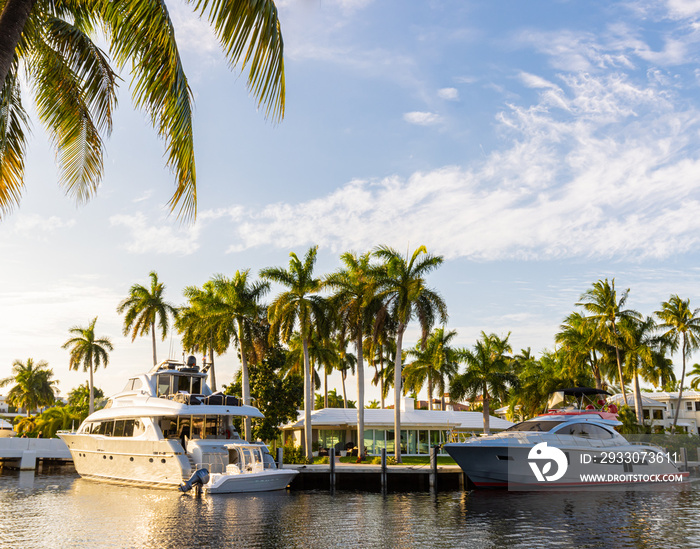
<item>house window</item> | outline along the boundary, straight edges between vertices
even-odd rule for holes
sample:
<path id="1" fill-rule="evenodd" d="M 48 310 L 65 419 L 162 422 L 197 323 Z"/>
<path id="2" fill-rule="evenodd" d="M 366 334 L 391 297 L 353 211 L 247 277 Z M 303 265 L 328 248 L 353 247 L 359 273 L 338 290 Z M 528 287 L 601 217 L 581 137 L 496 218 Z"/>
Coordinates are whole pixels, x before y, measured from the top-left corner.
<path id="1" fill-rule="evenodd" d="M 693 411 L 693 403 L 689 401 L 687 402 L 686 403 L 686 410 L 689 411 Z"/>
<path id="2" fill-rule="evenodd" d="M 643 418 L 647 420 L 649 419 L 649 410 L 645 409 L 643 411 Z"/>
<path id="3" fill-rule="evenodd" d="M 695 411 L 700 411 L 700 401 L 695 401 Z"/>

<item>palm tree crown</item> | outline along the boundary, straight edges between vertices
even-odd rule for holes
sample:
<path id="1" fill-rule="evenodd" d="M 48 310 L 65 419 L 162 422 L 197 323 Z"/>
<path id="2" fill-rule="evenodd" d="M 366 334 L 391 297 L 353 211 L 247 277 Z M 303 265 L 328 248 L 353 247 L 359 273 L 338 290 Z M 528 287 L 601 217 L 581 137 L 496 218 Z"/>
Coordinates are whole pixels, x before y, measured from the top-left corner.
<path id="1" fill-rule="evenodd" d="M 107 57 L 93 42 L 92 36 L 101 35 L 106 37 L 110 54 L 119 69 L 129 70 L 134 104 L 148 114 L 154 128 L 165 142 L 167 163 L 175 173 L 177 185 L 169 205 L 187 218 L 196 215 L 196 179 L 192 117 L 193 97 L 181 62 L 173 26 L 165 0 L 121 0 L 117 2 L 106 0 L 2 0 L 0 23 L 0 113 L 0 213 L 8 211 L 18 201 L 23 183 L 28 118 L 22 103 L 19 73 L 23 66 L 33 91 L 39 118 L 46 127 L 58 152 L 62 183 L 70 194 L 82 201 L 94 194 L 103 170 L 103 145 L 100 133 L 109 133 L 116 101 L 116 75 Z M 279 121 L 284 116 L 285 92 L 283 44 L 277 10 L 272 0 L 216 2 L 212 0 L 201 0 L 191 4 L 198 16 L 210 21 L 231 66 L 249 67 L 248 88 L 268 115 Z"/>
<path id="2" fill-rule="evenodd" d="M 7 396 L 8 403 L 18 408 L 25 408 L 28 418 L 31 411 L 41 407 L 50 405 L 54 403 L 57 380 L 52 380 L 53 372 L 45 361 L 34 362 L 33 358 L 28 358 L 24 363 L 18 359 L 13 362 L 11 376 L 0 380 L 0 388 L 11 383 L 16 384 L 10 390 Z"/>
<path id="3" fill-rule="evenodd" d="M 131 332 L 132 342 L 138 336 L 142 336 L 150 333 L 152 337 L 153 365 L 157 365 L 156 344 L 156 323 L 160 329 L 162 341 L 166 338 L 170 325 L 169 320 L 170 316 L 177 317 L 177 309 L 171 304 L 164 300 L 165 285 L 158 280 L 158 274 L 152 270 L 149 274 L 151 281 L 150 289 L 136 283 L 130 288 L 129 295 L 118 305 L 117 310 L 120 314 L 125 313 L 123 334 L 127 335 Z"/>
<path id="4" fill-rule="evenodd" d="M 95 334 L 95 328 L 97 317 L 95 317 L 87 327 L 74 326 L 69 331 L 72 337 L 64 343 L 62 347 L 70 351 L 69 369 L 78 370 L 82 364 L 83 370 L 89 372 L 89 414 L 94 413 L 94 393 L 93 372 L 101 365 L 107 366 L 109 362 L 109 358 L 108 351 L 112 351 L 113 347 L 109 338 L 105 337 L 98 338 Z"/>

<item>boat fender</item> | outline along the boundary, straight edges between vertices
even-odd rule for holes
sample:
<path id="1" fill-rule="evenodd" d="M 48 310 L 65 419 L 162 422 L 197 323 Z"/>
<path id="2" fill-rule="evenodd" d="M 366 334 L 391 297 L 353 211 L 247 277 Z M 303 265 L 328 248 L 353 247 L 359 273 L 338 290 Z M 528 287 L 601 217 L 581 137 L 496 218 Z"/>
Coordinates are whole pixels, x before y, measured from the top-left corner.
<path id="1" fill-rule="evenodd" d="M 186 492 L 190 491 L 193 487 L 198 486 L 202 486 L 209 482 L 209 472 L 205 467 L 194 472 L 189 480 L 179 486 L 178 489 L 182 492 Z"/>

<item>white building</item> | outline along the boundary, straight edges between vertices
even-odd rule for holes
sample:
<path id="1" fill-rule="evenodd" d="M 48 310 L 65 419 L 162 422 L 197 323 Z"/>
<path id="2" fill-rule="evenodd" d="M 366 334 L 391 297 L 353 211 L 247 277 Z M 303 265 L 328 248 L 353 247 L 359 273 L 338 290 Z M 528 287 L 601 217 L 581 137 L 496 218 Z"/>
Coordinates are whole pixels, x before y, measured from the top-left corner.
<path id="1" fill-rule="evenodd" d="M 483 431 L 483 412 L 470 412 L 447 410 L 414 410 L 414 398 L 403 398 L 401 409 L 401 451 L 403 455 L 427 455 L 431 446 L 445 444 L 451 437 L 477 435 Z M 312 411 L 311 417 L 312 429 L 312 444 L 320 449 L 335 447 L 337 451 L 357 448 L 357 409 L 326 408 Z M 389 455 L 395 452 L 394 409 L 364 409 L 365 430 L 364 435 L 364 446 L 368 454 L 380 454 L 384 447 Z M 298 420 L 282 427 L 284 444 L 290 441 L 297 446 L 303 444 L 304 416 L 301 411 Z M 510 421 L 490 416 L 490 428 L 494 431 L 499 431 L 514 425 Z"/>
<path id="2" fill-rule="evenodd" d="M 0 414 L 4 414 L 8 413 L 9 409 L 9 406 L 6 401 L 6 397 L 4 395 L 0 395 Z"/>
<path id="3" fill-rule="evenodd" d="M 683 391 L 681 397 L 677 426 L 682 428 L 691 434 L 700 434 L 698 427 L 700 424 L 700 392 L 692 391 Z M 672 425 L 676 410 L 676 406 L 678 402 L 678 392 L 655 392 L 643 394 L 647 397 L 665 405 L 666 407 L 666 426 L 669 427 Z"/>

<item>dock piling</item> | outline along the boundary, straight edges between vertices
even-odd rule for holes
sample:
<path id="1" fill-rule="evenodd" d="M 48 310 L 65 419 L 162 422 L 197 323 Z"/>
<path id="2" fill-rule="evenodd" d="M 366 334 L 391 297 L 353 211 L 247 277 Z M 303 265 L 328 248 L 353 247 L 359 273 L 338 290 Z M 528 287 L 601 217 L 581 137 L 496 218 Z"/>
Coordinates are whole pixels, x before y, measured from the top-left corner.
<path id="1" fill-rule="evenodd" d="M 335 464 L 335 447 L 329 449 L 330 472 L 330 488 L 332 492 L 335 488 L 336 483 Z"/>
<path id="2" fill-rule="evenodd" d="M 387 463 L 386 448 L 382 448 L 381 457 L 381 486 L 384 491 L 387 487 Z"/>
<path id="3" fill-rule="evenodd" d="M 438 475 L 437 462 L 438 446 L 432 446 L 430 449 L 430 462 L 431 472 L 429 480 L 429 484 L 431 488 L 437 489 L 437 481 Z"/>
<path id="4" fill-rule="evenodd" d="M 284 452 L 282 447 L 278 447 L 276 450 L 276 460 L 278 469 L 282 469 L 283 467 L 283 458 Z"/>

